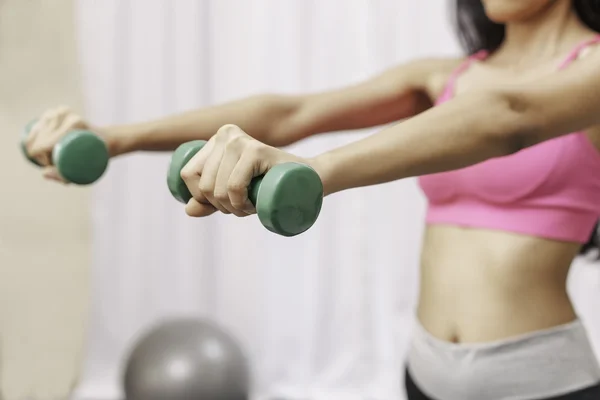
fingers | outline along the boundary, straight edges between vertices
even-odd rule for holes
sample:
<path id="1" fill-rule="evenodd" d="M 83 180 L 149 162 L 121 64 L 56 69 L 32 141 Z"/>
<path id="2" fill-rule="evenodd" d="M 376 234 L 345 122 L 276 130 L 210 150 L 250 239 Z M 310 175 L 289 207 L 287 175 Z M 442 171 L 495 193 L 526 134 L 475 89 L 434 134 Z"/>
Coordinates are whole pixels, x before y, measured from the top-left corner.
<path id="1" fill-rule="evenodd" d="M 51 130 L 57 127 L 61 123 L 63 118 L 69 111 L 68 107 L 64 106 L 60 106 L 49 110 L 42 114 L 38 121 L 32 126 L 27 139 L 26 143 L 28 146 L 32 144 L 40 133 L 45 130 Z"/>
<path id="2" fill-rule="evenodd" d="M 211 153 L 214 144 L 210 141 L 195 155 L 194 155 L 181 171 L 180 175 L 187 187 L 196 203 L 206 205 L 212 208 L 214 208 L 199 188 L 200 177 L 208 157 Z M 195 211 L 199 206 L 195 205 L 193 206 L 191 216 L 204 216 L 202 215 L 195 215 L 199 213 Z"/>
<path id="3" fill-rule="evenodd" d="M 27 137 L 25 141 L 25 147 L 29 157 L 33 158 L 39 165 L 46 166 L 51 165 L 51 148 L 46 151 L 34 147 L 40 136 L 49 128 L 46 128 L 50 125 L 48 120 L 44 119 L 40 119 L 32 126 Z M 34 153 L 34 148 L 35 150 L 35 156 Z"/>
<path id="4" fill-rule="evenodd" d="M 52 150 L 52 146 L 48 147 L 47 144 L 42 145 L 44 137 L 50 132 L 54 131 L 61 125 L 63 120 L 70 111 L 68 107 L 64 106 L 62 106 L 46 111 L 32 127 L 25 142 L 28 154 L 42 165 L 51 165 L 51 159 L 50 155 Z"/>
<path id="5" fill-rule="evenodd" d="M 44 168 L 42 172 L 42 176 L 46 179 L 54 181 L 65 184 L 69 184 L 69 182 L 67 181 L 61 176 L 56 168 L 52 166 L 49 166 Z"/>
<path id="6" fill-rule="evenodd" d="M 251 205 L 250 206 L 245 202 L 247 182 L 239 182 L 234 188 L 230 183 L 230 179 L 233 172 L 245 167 L 250 168 L 248 182 L 252 179 L 253 166 L 245 164 L 241 166 L 239 165 L 244 153 L 245 144 L 240 138 L 227 144 L 216 176 L 213 189 L 215 200 L 230 212 L 239 217 L 244 217 L 250 215 L 253 209 Z"/>
<path id="7" fill-rule="evenodd" d="M 221 127 L 209 142 L 214 146 L 206 150 L 211 152 L 200 174 L 199 189 L 211 204 L 220 211 L 226 214 L 234 213 L 235 215 L 242 216 L 236 209 L 231 206 L 228 195 L 222 184 L 218 184 L 219 176 L 223 179 L 224 174 L 233 169 L 239 157 L 239 152 L 231 143 L 247 136 L 240 128 L 234 125 L 226 125 Z"/>
<path id="8" fill-rule="evenodd" d="M 206 161 L 201 171 L 201 175 L 198 184 L 198 189 L 203 196 L 218 210 L 225 214 L 229 214 L 231 213 L 228 208 L 223 205 L 215 196 L 214 190 L 216 183 L 216 178 L 224 152 L 224 148 L 217 143 L 206 160 Z"/>
<path id="9" fill-rule="evenodd" d="M 247 135 L 239 128 L 233 125 L 226 125 L 193 157 L 183 169 L 181 175 L 195 202 L 189 202 L 186 211 L 189 215 L 200 216 L 207 215 L 217 210 L 225 214 L 233 214 L 239 217 L 244 217 L 252 214 L 255 210 L 248 200 L 247 188 L 256 170 L 255 163 L 257 163 L 256 153 L 248 150 L 253 148 L 253 143 L 259 143 Z M 209 203 L 212 207 L 207 207 Z"/>
<path id="10" fill-rule="evenodd" d="M 61 113 L 55 120 L 45 127 L 41 134 L 38 134 L 31 146 L 30 155 L 35 158 L 44 155 L 50 155 L 57 142 L 70 131 L 74 129 L 78 129 L 82 124 L 82 120 L 80 116 L 75 114 L 62 115 Z"/>
<path id="11" fill-rule="evenodd" d="M 254 207 L 247 201 L 247 188 L 256 170 L 255 165 L 257 161 L 255 152 L 252 150 L 260 143 L 251 138 L 237 127 L 225 126 L 226 132 L 221 135 L 217 134 L 215 149 L 205 167 L 200 180 L 200 189 L 213 205 L 220 210 L 224 209 L 239 217 L 245 217 L 254 213 Z M 236 180 L 231 182 L 232 173 Z M 212 162 L 213 157 L 220 160 Z"/>
<path id="12" fill-rule="evenodd" d="M 226 180 L 227 190 L 231 204 L 236 210 L 242 210 L 246 215 L 255 212 L 255 208 L 248 199 L 248 192 L 250 183 L 255 176 L 259 175 L 261 171 L 256 169 L 256 161 L 257 159 L 254 151 L 246 151 L 240 158 L 235 166 L 228 175 Z"/>
<path id="13" fill-rule="evenodd" d="M 47 166 L 52 165 L 52 151 L 57 142 L 70 130 L 87 127 L 85 123 L 81 117 L 73 112 L 68 106 L 61 106 L 49 110 L 43 114 L 40 118 L 32 127 L 25 141 L 25 147 L 29 156 L 34 159 L 43 166 Z"/>

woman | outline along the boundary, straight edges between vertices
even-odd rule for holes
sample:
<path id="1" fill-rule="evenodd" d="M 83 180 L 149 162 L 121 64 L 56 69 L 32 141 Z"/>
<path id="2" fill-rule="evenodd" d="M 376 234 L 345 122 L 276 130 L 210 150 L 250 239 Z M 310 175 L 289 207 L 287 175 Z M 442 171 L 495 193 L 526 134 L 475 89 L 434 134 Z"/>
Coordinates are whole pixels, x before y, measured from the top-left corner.
<path id="1" fill-rule="evenodd" d="M 470 56 L 460 60 L 426 59 L 400 66 L 356 86 L 305 96 L 260 96 L 144 124 L 96 129 L 105 138 L 113 156 L 137 150 L 169 150 L 190 139 L 211 139 L 181 173 L 194 197 L 185 209 L 190 216 L 205 216 L 217 211 L 243 216 L 254 213 L 245 190 L 251 178 L 282 162 L 295 161 L 311 165 L 322 178 L 326 194 L 418 175 L 429 204 L 422 257 L 418 320 L 409 355 L 405 382 L 409 399 L 466 400 L 570 399 L 600 399 L 600 369 L 587 335 L 568 298 L 565 282 L 571 262 L 582 248 L 589 249 L 600 210 L 600 51 L 600 3 L 594 0 L 456 0 L 458 30 Z M 275 148 L 319 133 L 375 126 L 404 118 L 403 122 L 367 138 L 307 160 Z M 70 128 L 87 126 L 80 118 L 63 108 L 49 111 L 31 132 L 28 151 L 47 167 L 46 177 L 59 179 L 48 160 L 54 142 Z"/>

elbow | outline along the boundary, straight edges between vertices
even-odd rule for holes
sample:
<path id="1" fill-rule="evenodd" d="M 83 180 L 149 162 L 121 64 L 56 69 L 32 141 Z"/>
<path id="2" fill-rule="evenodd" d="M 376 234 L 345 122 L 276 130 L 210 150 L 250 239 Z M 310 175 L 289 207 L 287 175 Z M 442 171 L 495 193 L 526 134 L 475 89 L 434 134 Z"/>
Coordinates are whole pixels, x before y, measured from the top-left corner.
<path id="1" fill-rule="evenodd" d="M 297 128 L 294 128 L 291 122 L 291 118 L 286 118 L 279 123 L 274 126 L 267 135 L 265 143 L 271 146 L 276 147 L 283 147 L 291 145 L 308 136 L 298 132 Z"/>
<path id="2" fill-rule="evenodd" d="M 299 141 L 315 134 L 314 130 L 310 125 L 310 119 L 305 116 L 303 105 L 301 100 L 296 100 L 294 105 L 286 109 L 279 118 L 274 119 L 267 135 L 268 144 L 275 147 L 283 147 L 291 145 Z"/>
<path id="3" fill-rule="evenodd" d="M 274 95 L 269 94 L 260 96 L 255 99 L 255 104 L 260 105 L 259 109 L 262 111 L 261 119 L 268 122 L 260 138 L 264 143 L 274 147 L 282 147 L 290 145 L 303 138 L 302 129 L 295 122 L 302 107 L 302 102 L 301 98 L 296 96 Z"/>

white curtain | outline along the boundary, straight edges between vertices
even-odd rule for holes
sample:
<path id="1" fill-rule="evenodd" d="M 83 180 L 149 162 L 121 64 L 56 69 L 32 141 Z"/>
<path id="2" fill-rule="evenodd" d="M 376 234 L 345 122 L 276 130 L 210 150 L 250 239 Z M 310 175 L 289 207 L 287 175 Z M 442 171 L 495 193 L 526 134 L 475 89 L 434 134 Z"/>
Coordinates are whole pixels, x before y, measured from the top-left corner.
<path id="1" fill-rule="evenodd" d="M 121 356 L 137 333 L 160 316 L 184 313 L 211 317 L 237 334 L 253 361 L 256 400 L 278 396 L 294 399 L 403 399 L 401 369 L 412 318 L 417 286 L 417 265 L 425 203 L 412 180 L 338 194 L 326 200 L 320 221 L 308 232 L 296 238 L 280 238 L 264 230 L 256 218 L 212 217 L 200 220 L 186 218 L 182 206 L 170 197 L 164 180 L 169 154 L 136 154 L 113 161 L 108 176 L 95 188 L 93 298 L 90 341 L 84 377 L 77 398 L 90 400 L 118 398 Z M 387 67 L 419 56 L 459 54 L 446 13 L 446 0 L 411 1 L 407 0 L 79 0 L 78 21 L 88 115 L 94 123 L 107 124 L 140 121 L 262 92 L 304 92 L 336 87 L 361 80 Z M 374 130 L 316 137 L 288 149 L 302 155 L 315 154 L 370 134 Z M 591 284 L 588 276 L 577 292 Z"/>

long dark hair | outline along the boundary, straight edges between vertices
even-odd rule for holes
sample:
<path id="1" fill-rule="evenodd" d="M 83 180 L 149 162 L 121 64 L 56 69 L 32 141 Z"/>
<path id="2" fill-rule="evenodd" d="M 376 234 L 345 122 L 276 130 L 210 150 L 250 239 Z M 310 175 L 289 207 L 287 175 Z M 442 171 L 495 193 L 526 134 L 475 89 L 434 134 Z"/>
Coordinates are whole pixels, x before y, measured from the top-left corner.
<path id="1" fill-rule="evenodd" d="M 485 13 L 484 7 L 481 0 L 455 0 L 455 25 L 460 43 L 465 51 L 470 55 L 475 53 L 481 50 L 494 51 L 500 46 L 504 39 L 505 33 L 505 28 L 503 24 L 499 24 L 490 20 Z M 573 7 L 580 19 L 584 23 L 591 29 L 600 33 L 600 0 L 573 0 Z M 600 251 L 600 243 L 599 224 L 597 224 L 592 233 L 587 243 L 584 244 L 581 249 L 581 255 L 593 250 Z M 597 257 L 600 259 L 600 252 Z"/>

